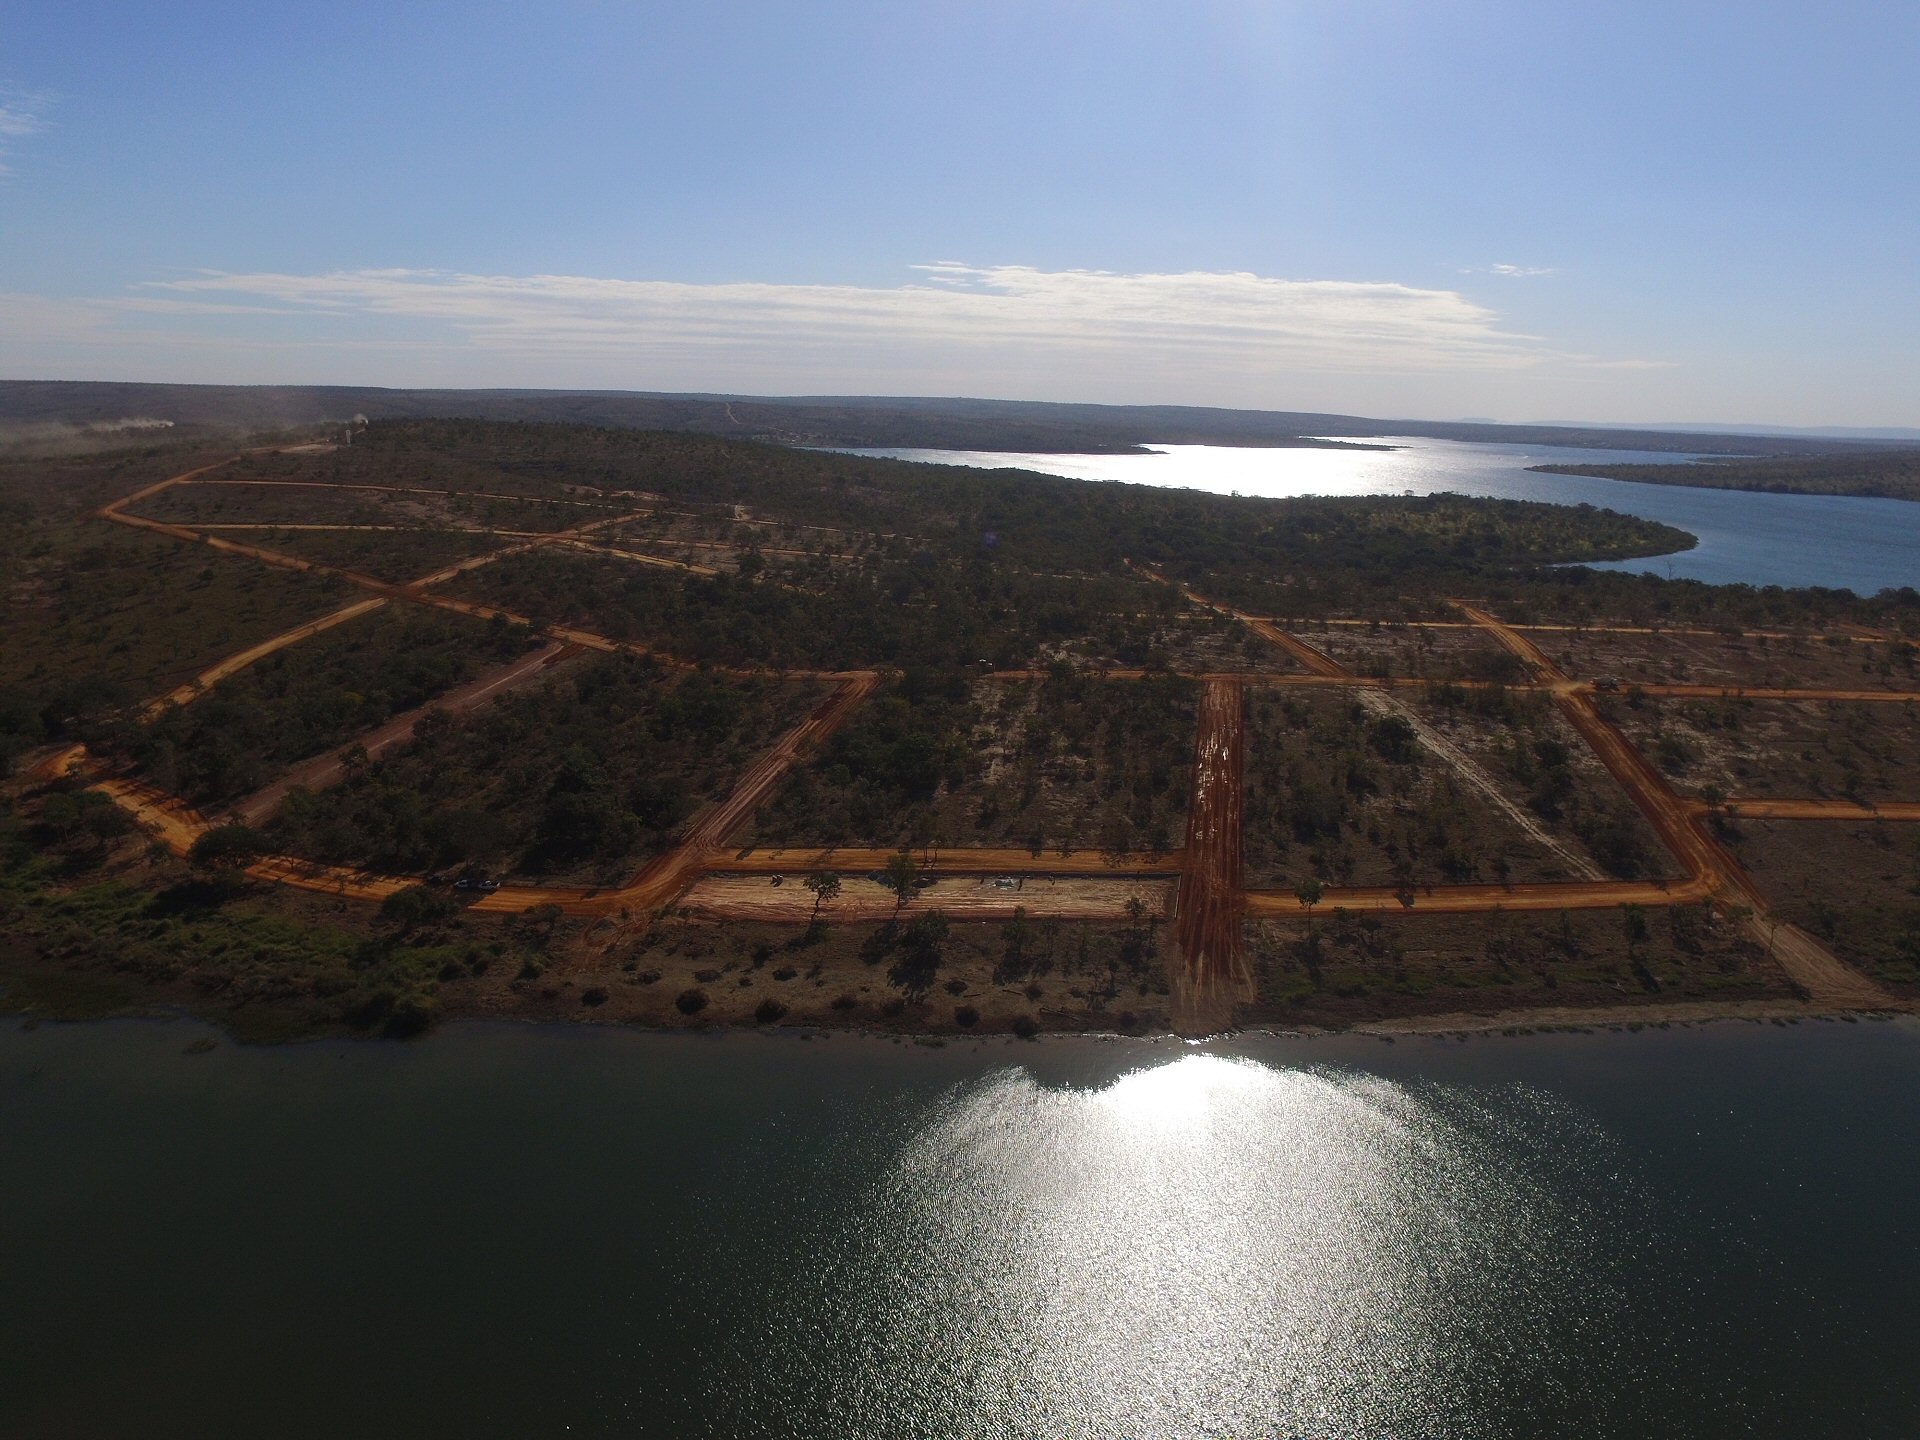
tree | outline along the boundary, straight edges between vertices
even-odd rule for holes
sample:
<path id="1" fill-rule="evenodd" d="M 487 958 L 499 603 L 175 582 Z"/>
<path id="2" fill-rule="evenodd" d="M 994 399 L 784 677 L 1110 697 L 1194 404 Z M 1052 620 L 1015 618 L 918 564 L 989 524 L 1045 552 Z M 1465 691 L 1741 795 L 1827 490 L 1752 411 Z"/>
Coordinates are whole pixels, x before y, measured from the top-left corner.
<path id="1" fill-rule="evenodd" d="M 1309 877 L 1297 883 L 1294 890 L 1295 895 L 1307 912 L 1309 924 L 1309 935 L 1313 934 L 1312 910 L 1321 902 L 1324 895 L 1324 886 L 1318 878 Z"/>
<path id="2" fill-rule="evenodd" d="M 905 851 L 901 851 L 889 857 L 886 867 L 886 884 L 897 893 L 897 908 L 904 905 L 910 896 L 920 869 L 911 854 Z"/>
<path id="3" fill-rule="evenodd" d="M 1630 953 L 1636 952 L 1638 946 L 1646 942 L 1649 935 L 1649 929 L 1643 907 L 1633 902 L 1621 905 L 1624 932 Z"/>
<path id="4" fill-rule="evenodd" d="M 818 871 L 809 875 L 804 882 L 805 887 L 815 896 L 811 922 L 817 923 L 820 910 L 823 905 L 837 898 L 841 890 L 841 878 L 836 872 Z"/>

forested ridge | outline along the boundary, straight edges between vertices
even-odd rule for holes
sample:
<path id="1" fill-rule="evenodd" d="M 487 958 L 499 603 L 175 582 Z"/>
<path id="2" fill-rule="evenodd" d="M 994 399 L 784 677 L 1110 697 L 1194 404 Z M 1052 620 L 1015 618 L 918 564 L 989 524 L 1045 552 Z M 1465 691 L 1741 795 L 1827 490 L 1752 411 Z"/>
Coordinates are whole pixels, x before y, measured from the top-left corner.
<path id="1" fill-rule="evenodd" d="M 1839 454 L 1742 456 L 1673 464 L 1634 464 L 1542 465 L 1529 468 L 1539 472 L 1678 486 L 1784 493 L 1846 495 L 1920 501 L 1920 450 L 1902 450 Z"/>

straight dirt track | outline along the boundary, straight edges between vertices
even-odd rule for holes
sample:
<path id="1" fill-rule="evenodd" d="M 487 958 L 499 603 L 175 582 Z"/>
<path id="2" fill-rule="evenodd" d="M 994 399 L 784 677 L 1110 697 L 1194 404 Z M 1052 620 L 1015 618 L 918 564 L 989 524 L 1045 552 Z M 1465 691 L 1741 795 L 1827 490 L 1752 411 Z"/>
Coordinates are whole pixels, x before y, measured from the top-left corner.
<path id="1" fill-rule="evenodd" d="M 1185 858 L 1176 900 L 1175 939 L 1182 962 L 1183 1008 L 1201 1010 L 1225 1000 L 1251 997 L 1252 977 L 1241 936 L 1243 896 L 1243 826 L 1242 803 L 1244 746 L 1243 688 L 1236 680 L 1210 680 L 1203 685 L 1200 697 Z"/>

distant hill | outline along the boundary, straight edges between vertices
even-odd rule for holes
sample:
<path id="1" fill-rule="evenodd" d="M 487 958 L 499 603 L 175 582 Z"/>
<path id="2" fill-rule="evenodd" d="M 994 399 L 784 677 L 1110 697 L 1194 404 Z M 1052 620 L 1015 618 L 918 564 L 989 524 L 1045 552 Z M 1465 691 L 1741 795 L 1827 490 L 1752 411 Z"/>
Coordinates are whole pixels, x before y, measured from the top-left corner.
<path id="1" fill-rule="evenodd" d="M 451 418 L 561 422 L 692 432 L 799 445 L 1079 452 L 1124 452 L 1148 444 L 1206 443 L 1266 446 L 1314 444 L 1314 437 L 1353 438 L 1389 434 L 1467 441 L 1723 455 L 1791 456 L 1872 451 L 1886 447 L 1867 441 L 1809 437 L 1387 419 L 1323 413 L 1217 409 L 1185 406 L 1124 406 L 954 398 L 878 397 L 763 397 L 635 392 L 498 389 L 401 389 L 337 386 L 240 386 L 48 381 L 0 381 L 0 433 L 46 433 L 45 427 L 100 425 L 136 418 L 170 421 L 179 426 L 257 429 L 345 420 L 358 413 L 374 419 Z"/>

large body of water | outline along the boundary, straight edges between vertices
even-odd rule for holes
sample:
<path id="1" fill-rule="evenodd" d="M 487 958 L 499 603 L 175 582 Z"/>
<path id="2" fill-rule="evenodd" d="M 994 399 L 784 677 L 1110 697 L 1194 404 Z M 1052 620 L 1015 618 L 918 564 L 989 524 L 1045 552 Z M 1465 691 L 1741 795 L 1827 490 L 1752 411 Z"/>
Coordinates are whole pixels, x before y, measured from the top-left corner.
<path id="1" fill-rule="evenodd" d="M 412 1044 L 333 1042 L 186 1053 L 203 1029 L 181 1021 L 19 1027 L 0 1029 L 0 1433 L 10 1437 L 326 1436 L 1317 1437 L 1888 1437 L 1920 1435 L 1920 1106 L 1920 1024 L 1836 1023 L 1445 1041 L 1248 1037 L 1205 1046 L 1127 1041 L 976 1042 L 936 1049 L 878 1040 L 464 1025 Z"/>
<path id="2" fill-rule="evenodd" d="M 863 450 L 858 453 L 921 461 L 1022 469 L 1091 480 L 1113 480 L 1270 497 L 1454 492 L 1480 496 L 1594 505 L 1670 524 L 1698 536 L 1698 547 L 1673 556 L 1602 567 L 1641 570 L 1716 583 L 1848 588 L 1864 595 L 1889 587 L 1920 585 L 1920 504 L 1897 500 L 1710 490 L 1528 472 L 1536 464 L 1673 463 L 1688 457 L 1662 453 L 1469 443 L 1387 435 L 1368 442 L 1392 445 L 1392 450 L 1167 446 L 1142 455 L 1042 455 L 913 449 Z"/>

